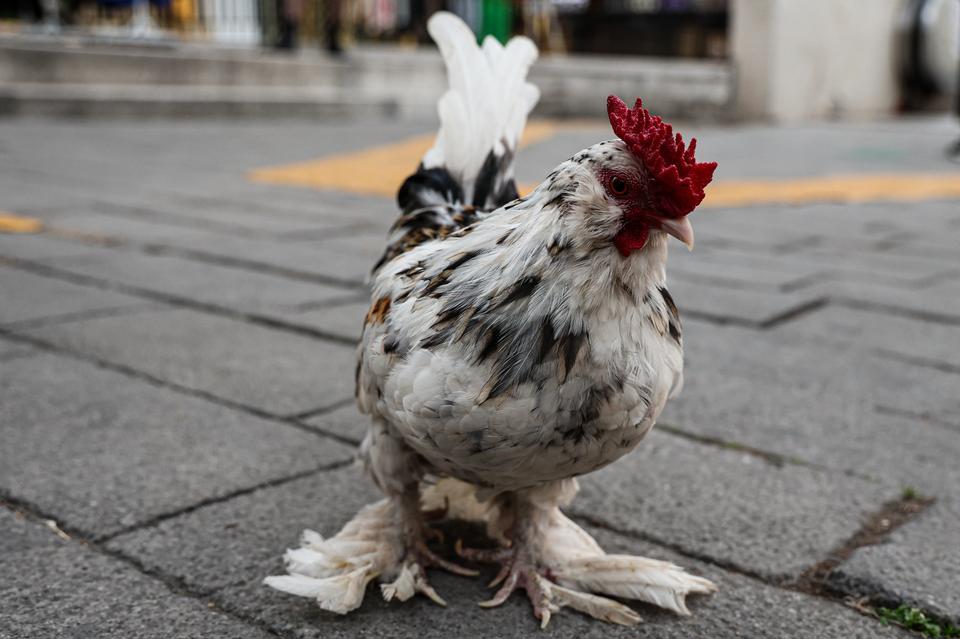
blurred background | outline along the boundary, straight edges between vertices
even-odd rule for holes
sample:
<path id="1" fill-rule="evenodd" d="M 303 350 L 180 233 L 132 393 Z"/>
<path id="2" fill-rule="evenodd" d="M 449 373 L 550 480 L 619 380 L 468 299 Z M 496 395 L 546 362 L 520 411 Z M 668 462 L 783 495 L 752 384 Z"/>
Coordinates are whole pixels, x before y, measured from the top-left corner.
<path id="1" fill-rule="evenodd" d="M 805 2 L 782 0 L 64 0 L 62 0 L 3 0 L 0 11 L 0 82 L 5 112 L 80 112 L 87 108 L 106 115 L 140 99 L 141 113 L 174 114 L 192 100 L 194 114 L 204 110 L 204 96 L 215 95 L 221 106 L 206 109 L 211 113 L 250 112 L 273 115 L 305 114 L 311 102 L 338 103 L 349 93 L 353 101 L 386 105 L 401 115 L 429 115 L 445 81 L 438 59 L 422 53 L 430 47 L 424 24 L 431 13 L 442 8 L 459 14 L 481 39 L 489 34 L 503 41 L 515 33 L 530 36 L 545 54 L 532 76 L 544 91 L 540 114 L 575 116 L 603 115 L 595 94 L 614 91 L 647 96 L 650 106 L 661 113 L 727 120 L 760 119 L 783 121 L 876 117 L 898 113 L 949 109 L 957 88 L 960 11 L 957 0 L 812 0 Z M 162 108 L 144 97 L 155 86 L 169 87 L 180 104 Z M 110 97 L 127 104 L 110 106 Z"/>

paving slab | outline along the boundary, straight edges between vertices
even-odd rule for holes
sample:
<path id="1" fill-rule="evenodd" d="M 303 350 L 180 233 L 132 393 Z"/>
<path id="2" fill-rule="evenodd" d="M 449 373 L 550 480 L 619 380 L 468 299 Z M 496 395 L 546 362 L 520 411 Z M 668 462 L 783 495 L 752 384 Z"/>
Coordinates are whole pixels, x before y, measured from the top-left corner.
<path id="1" fill-rule="evenodd" d="M 3 504 L 0 508 L 0 559 L 11 554 L 39 548 L 43 549 L 56 547 L 62 545 L 60 539 L 52 528 L 30 519 L 22 512 L 14 510 Z"/>
<path id="2" fill-rule="evenodd" d="M 668 404 L 660 420 L 697 435 L 745 445 L 837 469 L 873 476 L 894 484 L 909 484 L 935 492 L 951 486 L 940 468 L 951 468 L 960 450 L 954 431 L 916 420 L 897 418 L 878 413 L 878 407 L 915 412 L 946 409 L 956 398 L 956 375 L 925 367 L 913 366 L 852 348 L 846 349 L 801 339 L 792 340 L 788 334 L 706 325 L 691 320 L 685 323 L 685 383 L 682 393 Z"/>
<path id="3" fill-rule="evenodd" d="M 960 325 L 960 283 L 953 281 L 940 281 L 921 288 L 892 287 L 869 283 L 840 281 L 819 283 L 803 290 L 813 294 L 828 296 L 845 307 L 870 309 L 880 313 L 904 315 L 951 325 Z"/>
<path id="4" fill-rule="evenodd" d="M 369 416 L 360 413 L 358 407 L 352 402 L 337 409 L 308 418 L 306 423 L 324 432 L 336 434 L 344 438 L 358 443 L 365 437 L 370 421 Z"/>
<path id="5" fill-rule="evenodd" d="M 111 541 L 110 548 L 143 563 L 147 568 L 185 580 L 192 588 L 217 589 L 211 596 L 224 609 L 233 611 L 285 636 L 300 637 L 414 636 L 421 637 L 476 636 L 499 637 L 525 637 L 539 632 L 526 602 L 518 594 L 496 610 L 485 610 L 475 605 L 491 593 L 483 585 L 492 575 L 489 569 L 479 579 L 466 579 L 431 570 L 431 581 L 450 605 L 443 609 L 420 597 L 403 604 L 385 604 L 372 586 L 361 609 L 343 617 L 320 611 L 313 602 L 272 591 L 261 584 L 264 575 L 282 573 L 282 548 L 296 544 L 302 527 L 312 527 L 325 536 L 335 533 L 360 506 L 379 497 L 358 469 L 352 468 L 318 475 L 203 508 Z M 692 636 L 729 637 L 895 637 L 904 635 L 833 603 L 773 587 L 676 554 L 669 550 L 592 527 L 590 531 L 610 552 L 627 552 L 673 561 L 718 582 L 719 594 L 689 600 L 694 617 L 684 618 L 641 604 L 633 604 L 647 621 L 642 627 L 630 629 L 596 622 L 568 610 L 557 615 L 545 635 L 560 637 L 688 637 Z M 465 530 L 456 526 L 446 532 L 451 539 Z"/>
<path id="6" fill-rule="evenodd" d="M 370 306 L 369 299 L 365 298 L 359 301 L 327 306 L 310 310 L 292 311 L 282 314 L 292 322 L 302 325 L 313 326 L 320 330 L 351 340 L 359 340 L 363 329 L 363 320 Z"/>
<path id="7" fill-rule="evenodd" d="M 209 638 L 215 637 L 263 639 L 273 635 L 241 622 L 213 608 L 207 599 L 196 599 L 173 593 L 159 581 L 138 572 L 127 564 L 89 549 L 79 543 L 60 540 L 42 525 L 22 519 L 0 507 L 0 571 L 5 576 L 0 584 L 0 639 L 36 639 L 70 637 L 118 638 L 141 637 L 145 639 L 174 637 Z"/>
<path id="8" fill-rule="evenodd" d="M 324 238 L 328 233 L 283 240 L 257 238 L 223 237 L 213 242 L 206 238 L 187 235 L 163 239 L 163 245 L 225 259 L 255 262 L 321 278 L 335 278 L 353 287 L 342 287 L 339 292 L 340 296 L 350 295 L 355 290 L 362 288 L 369 276 L 371 268 L 380 254 L 372 258 L 370 253 L 333 252 L 330 247 L 336 244 L 340 238 Z M 386 238 L 385 233 L 379 235 L 382 249 Z M 304 300 L 313 303 L 319 300 Z"/>
<path id="9" fill-rule="evenodd" d="M 137 370 L 167 381 L 274 414 L 296 414 L 334 404 L 353 395 L 354 352 L 352 348 L 327 341 L 186 309 L 142 313 L 130 318 L 100 318 L 58 326 L 51 326 L 25 332 L 90 356 Z"/>
<path id="10" fill-rule="evenodd" d="M 281 423 L 267 421 L 196 398 L 185 396 L 84 362 L 49 354 L 5 362 L 0 388 L 0 490 L 57 518 L 63 525 L 99 537 L 196 504 L 254 486 L 350 459 L 354 453 L 349 447 Z"/>
<path id="11" fill-rule="evenodd" d="M 4 300 L 0 306 L 0 324 L 25 323 L 41 319 L 93 311 L 132 309 L 144 305 L 142 299 L 111 291 L 100 290 L 48 278 L 14 268 L 0 263 L 0 299 Z"/>
<path id="12" fill-rule="evenodd" d="M 831 472 L 789 464 L 779 466 L 743 452 L 691 442 L 655 431 L 628 457 L 581 479 L 582 492 L 570 510 L 604 523 L 617 530 L 646 535 L 655 540 L 771 580 L 789 580 L 821 560 L 855 534 L 867 515 L 898 494 L 876 483 Z"/>
<path id="13" fill-rule="evenodd" d="M 0 361 L 24 356 L 35 351 L 28 345 L 0 337 Z"/>
<path id="14" fill-rule="evenodd" d="M 74 259 L 51 259 L 46 262 L 70 272 L 97 278 L 111 283 L 124 285 L 153 292 L 255 313 L 295 306 L 299 304 L 341 298 L 345 295 L 344 289 L 320 283 L 293 279 L 251 269 L 241 269 L 169 255 L 146 254 L 136 251 L 111 248 L 105 248 L 96 255 L 90 254 Z"/>
<path id="15" fill-rule="evenodd" d="M 815 293 L 801 292 L 772 292 L 721 287 L 714 284 L 698 283 L 670 276 L 667 283 L 669 289 L 681 312 L 710 318 L 714 321 L 761 326 L 804 308 L 815 302 L 819 296 Z"/>
<path id="16" fill-rule="evenodd" d="M 699 246 L 692 253 L 681 249 L 671 251 L 668 264 L 668 277 L 708 285 L 739 289 L 754 289 L 775 292 L 788 289 L 795 285 L 815 278 L 826 271 L 819 265 L 786 260 L 781 256 L 765 252 L 735 252 L 706 246 L 705 250 Z"/>
<path id="17" fill-rule="evenodd" d="M 834 306 L 830 306 L 797 318 L 776 328 L 776 332 L 844 349 L 855 347 L 868 351 L 897 354 L 904 358 L 929 362 L 932 366 L 940 365 L 960 371 L 960 347 L 952 348 L 948 345 L 960 345 L 960 324 L 954 325 L 925 321 L 913 318 Z"/>
<path id="18" fill-rule="evenodd" d="M 960 625 L 960 591 L 957 587 L 957 576 L 960 572 L 960 500 L 955 493 L 940 499 L 927 510 L 895 532 L 883 543 L 858 549 L 846 562 L 836 568 L 830 576 L 830 583 L 843 591 L 858 596 L 872 596 L 891 604 L 904 602 Z"/>
<path id="19" fill-rule="evenodd" d="M 99 253 L 101 248 L 76 241 L 69 241 L 47 233 L 19 234 L 0 234 L 0 256 L 7 258 L 14 258 L 35 261 L 40 261 L 51 258 L 76 258 Z"/>

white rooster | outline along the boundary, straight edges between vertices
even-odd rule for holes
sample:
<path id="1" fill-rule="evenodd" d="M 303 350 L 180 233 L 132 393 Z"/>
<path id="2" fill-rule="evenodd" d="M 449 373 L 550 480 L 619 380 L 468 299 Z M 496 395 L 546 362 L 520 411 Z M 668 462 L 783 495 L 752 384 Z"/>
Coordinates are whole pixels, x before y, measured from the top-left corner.
<path id="1" fill-rule="evenodd" d="M 528 38 L 513 38 L 505 47 L 488 37 L 479 48 L 472 32 L 452 14 L 438 13 L 427 25 L 446 62 L 451 88 L 439 102 L 441 126 L 435 145 L 399 191 L 400 216 L 385 254 L 375 268 L 372 299 L 358 353 L 356 393 L 360 409 L 373 420 L 360 452 L 367 470 L 387 498 L 364 509 L 335 536 L 326 540 L 307 530 L 301 547 L 286 553 L 289 575 L 266 578 L 266 583 L 279 590 L 316 599 L 324 609 L 343 614 L 360 606 L 368 583 L 379 577 L 384 598 L 405 600 L 419 592 L 442 604 L 424 569 L 432 565 L 466 575 L 477 573 L 436 556 L 428 547 L 423 509 L 445 505 L 449 516 L 483 520 L 500 550 L 457 549 L 463 558 L 500 563 L 499 589 L 486 606 L 499 605 L 516 589 L 524 588 L 543 627 L 565 605 L 610 622 L 635 625 L 641 617 L 627 606 L 594 593 L 641 600 L 687 615 L 686 595 L 715 591 L 714 584 L 663 561 L 608 553 L 559 509 L 577 493 L 576 477 L 608 465 L 636 447 L 682 382 L 681 319 L 664 283 L 669 235 L 692 247 L 694 234 L 686 216 L 701 202 L 716 165 L 694 160 L 695 140 L 687 147 L 663 120 L 610 96 L 607 109 L 618 140 L 600 142 L 562 163 L 528 197 L 518 198 L 512 166 L 521 131 L 540 93 L 525 77 L 538 52 Z"/>

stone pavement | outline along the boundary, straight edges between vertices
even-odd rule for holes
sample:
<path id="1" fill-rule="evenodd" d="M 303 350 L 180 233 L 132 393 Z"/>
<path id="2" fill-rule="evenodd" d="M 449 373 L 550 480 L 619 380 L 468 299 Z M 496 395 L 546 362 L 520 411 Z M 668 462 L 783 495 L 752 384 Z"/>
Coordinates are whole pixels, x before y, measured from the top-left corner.
<path id="1" fill-rule="evenodd" d="M 395 207 L 385 198 L 249 182 L 247 171 L 395 142 L 430 131 L 429 123 L 129 123 L 65 124 L 10 121 L 0 124 L 0 210 L 44 224 L 37 233 L 0 234 L 0 637 L 512 637 L 538 634 L 527 604 L 517 596 L 495 611 L 475 606 L 487 594 L 481 582 L 437 573 L 434 584 L 451 605 L 441 609 L 421 598 L 404 605 L 386 604 L 372 591 L 360 611 L 343 619 L 260 585 L 264 576 L 282 571 L 281 555 L 306 526 L 330 535 L 376 493 L 350 460 L 366 426 L 352 404 L 353 347 L 366 308 L 363 277 L 380 250 Z M 673 560 L 718 582 L 720 593 L 692 601 L 688 620 L 638 604 L 647 623 L 632 629 L 608 626 L 565 610 L 543 635 L 561 637 L 892 637 L 910 634 L 877 620 L 873 607 L 907 603 L 946 623 L 960 618 L 960 200 L 830 202 L 815 194 L 800 201 L 696 212 L 697 251 L 671 253 L 670 284 L 685 319 L 688 382 L 647 441 L 633 455 L 584 480 L 570 513 L 611 549 Z M 960 170 L 942 155 L 958 128 L 948 120 L 908 120 L 892 123 L 701 129 L 701 154 L 720 161 L 719 180 L 820 178 L 838 175 L 934 175 L 960 181 Z M 520 180 L 532 183 L 577 149 L 609 136 L 604 125 L 561 129 L 521 153 Z"/>

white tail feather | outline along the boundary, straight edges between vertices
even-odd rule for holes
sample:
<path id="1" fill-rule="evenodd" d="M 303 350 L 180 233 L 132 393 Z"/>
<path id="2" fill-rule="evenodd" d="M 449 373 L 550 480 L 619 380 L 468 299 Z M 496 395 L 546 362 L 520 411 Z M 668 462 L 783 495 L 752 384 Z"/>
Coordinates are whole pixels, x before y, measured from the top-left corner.
<path id="1" fill-rule="evenodd" d="M 537 47 L 527 37 L 514 37 L 504 46 L 490 36 L 485 39 L 482 48 L 477 45 L 475 35 L 461 19 L 447 12 L 438 12 L 428 20 L 428 31 L 438 46 L 447 68 L 450 89 L 437 102 L 441 125 L 434 145 L 423 158 L 425 168 L 444 167 L 462 185 L 467 202 L 471 202 L 474 180 L 491 150 L 497 156 L 515 152 L 528 116 L 539 98 L 539 89 L 526 81 L 527 72 L 538 55 Z"/>

